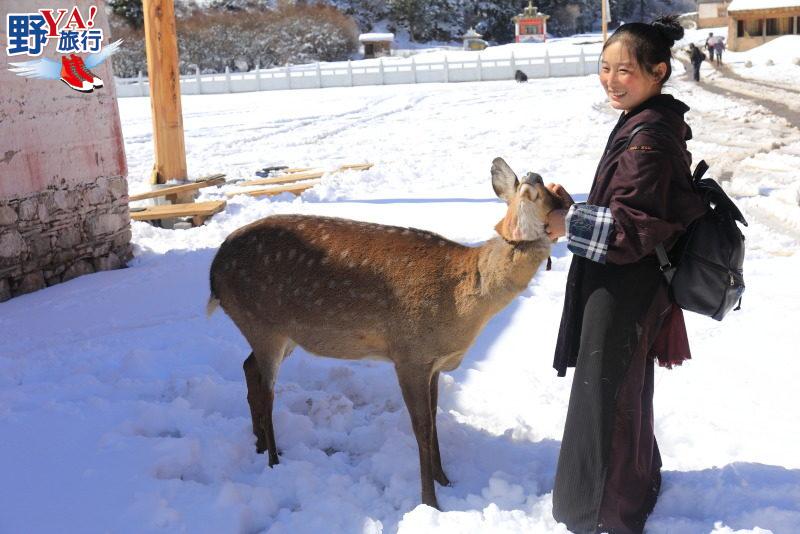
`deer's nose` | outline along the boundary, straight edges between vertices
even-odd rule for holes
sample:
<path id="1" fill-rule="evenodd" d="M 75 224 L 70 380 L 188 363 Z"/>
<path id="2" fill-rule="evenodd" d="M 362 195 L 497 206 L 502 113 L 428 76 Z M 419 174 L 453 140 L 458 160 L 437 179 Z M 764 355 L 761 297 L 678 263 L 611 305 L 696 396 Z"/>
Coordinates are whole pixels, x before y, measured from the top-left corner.
<path id="1" fill-rule="evenodd" d="M 533 172 L 528 172 L 523 180 L 524 183 L 528 183 L 531 185 L 539 184 L 544 185 L 542 177 L 538 174 Z"/>

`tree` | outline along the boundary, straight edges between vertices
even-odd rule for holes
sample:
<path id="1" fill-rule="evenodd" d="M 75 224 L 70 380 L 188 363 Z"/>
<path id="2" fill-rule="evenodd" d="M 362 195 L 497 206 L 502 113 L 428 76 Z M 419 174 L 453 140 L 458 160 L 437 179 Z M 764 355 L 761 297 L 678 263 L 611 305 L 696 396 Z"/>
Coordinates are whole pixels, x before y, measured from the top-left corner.
<path id="1" fill-rule="evenodd" d="M 131 27 L 138 29 L 143 27 L 143 11 L 142 0 L 108 0 L 108 6 L 111 7 L 113 13 L 124 19 Z"/>

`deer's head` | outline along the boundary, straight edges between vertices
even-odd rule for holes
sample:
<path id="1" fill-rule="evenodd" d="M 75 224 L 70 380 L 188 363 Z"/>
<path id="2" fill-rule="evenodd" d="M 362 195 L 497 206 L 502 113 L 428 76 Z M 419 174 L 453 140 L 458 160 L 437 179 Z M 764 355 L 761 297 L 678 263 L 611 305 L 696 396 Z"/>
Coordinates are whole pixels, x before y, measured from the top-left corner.
<path id="1" fill-rule="evenodd" d="M 498 157 L 493 160 L 491 170 L 493 188 L 498 197 L 504 200 L 508 206 L 507 215 L 494 227 L 499 235 L 509 242 L 519 242 L 534 241 L 546 238 L 545 227 L 547 216 L 553 209 L 557 209 L 563 207 L 563 202 L 546 188 L 540 175 L 530 172 L 520 181 L 515 174 L 503 159 Z"/>

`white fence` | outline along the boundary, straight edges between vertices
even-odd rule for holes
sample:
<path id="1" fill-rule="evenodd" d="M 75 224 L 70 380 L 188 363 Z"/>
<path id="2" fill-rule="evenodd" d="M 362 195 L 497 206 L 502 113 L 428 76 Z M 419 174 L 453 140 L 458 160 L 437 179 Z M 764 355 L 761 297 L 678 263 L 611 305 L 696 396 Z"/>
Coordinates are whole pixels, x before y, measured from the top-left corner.
<path id="1" fill-rule="evenodd" d="M 513 79 L 517 70 L 524 72 L 529 78 L 539 78 L 588 75 L 597 71 L 598 54 L 585 54 L 582 48 L 579 54 L 555 56 L 516 57 L 483 59 L 480 54 L 476 54 L 474 59 L 449 59 L 445 56 L 441 62 L 416 61 L 414 57 L 400 60 L 393 58 L 336 63 L 319 63 L 308 65 L 256 70 L 244 73 L 231 73 L 227 68 L 224 74 L 200 74 L 180 76 L 181 94 L 206 94 L 295 89 L 421 83 L 440 83 L 502 80 Z M 116 88 L 118 97 L 143 96 L 149 95 L 149 82 L 140 74 L 138 78 L 116 79 Z"/>

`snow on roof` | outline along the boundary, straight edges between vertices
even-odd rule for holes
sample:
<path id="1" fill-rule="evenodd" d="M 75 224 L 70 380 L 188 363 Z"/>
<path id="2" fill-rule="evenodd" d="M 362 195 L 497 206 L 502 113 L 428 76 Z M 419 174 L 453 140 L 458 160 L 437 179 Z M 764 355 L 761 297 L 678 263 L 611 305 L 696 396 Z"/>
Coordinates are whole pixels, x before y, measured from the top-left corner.
<path id="1" fill-rule="evenodd" d="M 800 8 L 800 0 L 733 0 L 727 8 L 728 12 L 754 10 L 770 9 L 777 8 L 796 7 Z"/>
<path id="2" fill-rule="evenodd" d="M 364 33 L 359 35 L 359 42 L 372 41 L 386 41 L 390 42 L 394 40 L 394 33 Z"/>

